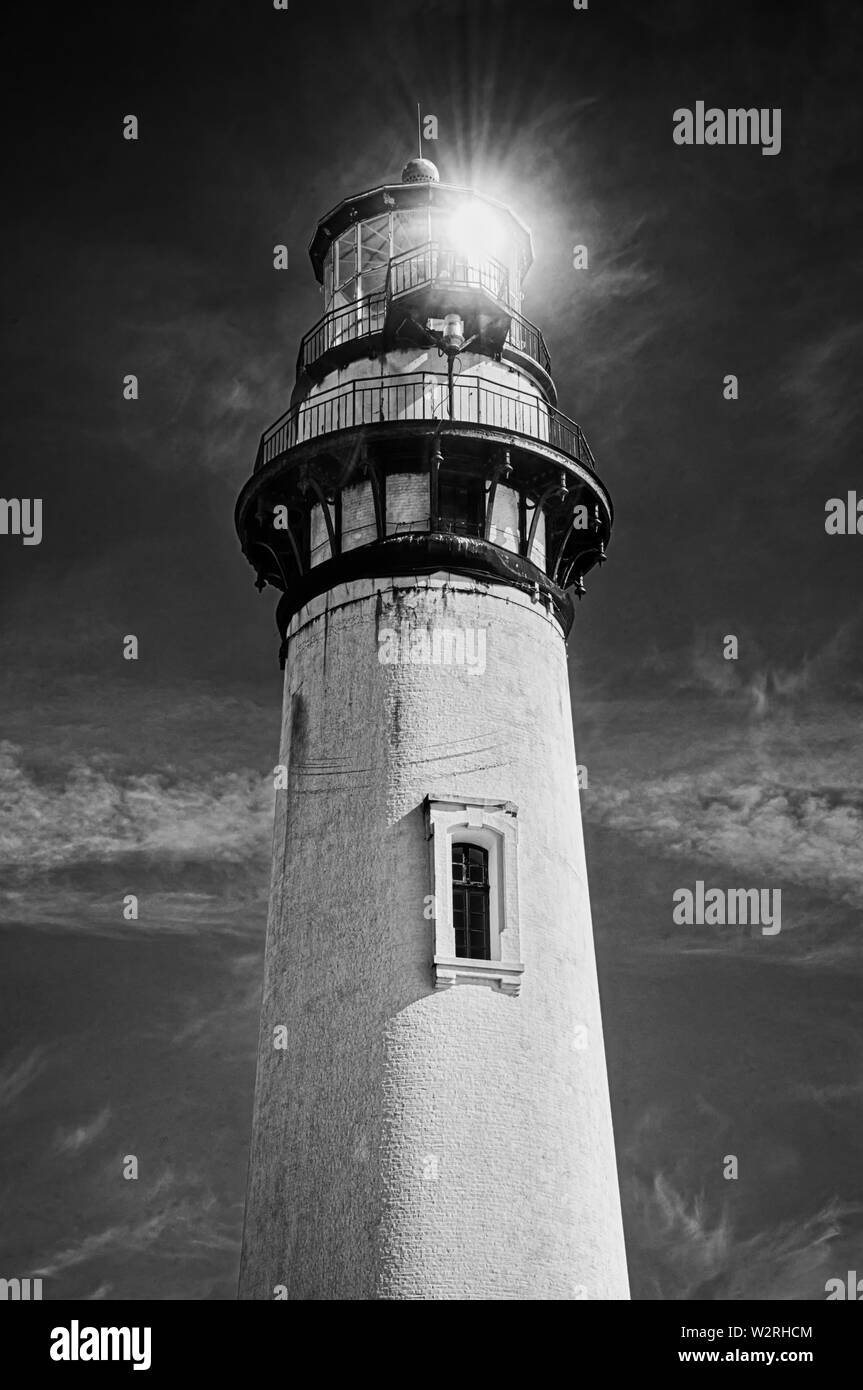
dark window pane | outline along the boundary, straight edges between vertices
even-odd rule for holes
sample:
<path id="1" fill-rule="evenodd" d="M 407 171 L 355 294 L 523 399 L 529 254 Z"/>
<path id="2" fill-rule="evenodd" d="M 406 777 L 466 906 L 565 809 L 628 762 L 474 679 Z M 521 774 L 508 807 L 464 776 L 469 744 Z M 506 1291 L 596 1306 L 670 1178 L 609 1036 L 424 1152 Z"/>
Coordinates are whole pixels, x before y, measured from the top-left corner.
<path id="1" fill-rule="evenodd" d="M 477 536 L 482 534 L 485 502 L 484 483 L 482 479 L 465 478 L 453 473 L 442 472 L 439 481 L 439 513 L 441 530 L 454 531 Z"/>
<path id="2" fill-rule="evenodd" d="M 456 955 L 463 958 L 490 959 L 490 924 L 488 870 L 488 853 L 483 847 L 455 843 L 452 848 L 452 898 Z"/>

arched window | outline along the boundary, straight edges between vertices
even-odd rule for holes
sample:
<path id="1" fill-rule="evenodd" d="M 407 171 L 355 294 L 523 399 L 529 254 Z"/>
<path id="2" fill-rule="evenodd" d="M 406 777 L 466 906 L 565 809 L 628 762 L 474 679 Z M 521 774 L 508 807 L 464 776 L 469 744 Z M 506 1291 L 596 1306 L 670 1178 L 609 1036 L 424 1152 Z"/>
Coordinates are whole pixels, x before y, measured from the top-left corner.
<path id="1" fill-rule="evenodd" d="M 488 984 L 511 996 L 519 995 L 524 967 L 520 955 L 517 846 L 517 807 L 506 799 L 428 796 L 424 800 L 425 827 L 430 851 L 430 898 L 424 909 L 424 920 L 429 921 L 428 908 L 432 906 L 434 989 L 443 991 L 457 984 Z"/>
<path id="2" fill-rule="evenodd" d="M 462 958 L 490 960 L 491 956 L 489 860 L 488 850 L 476 844 L 452 842 L 452 906 L 456 956 Z"/>

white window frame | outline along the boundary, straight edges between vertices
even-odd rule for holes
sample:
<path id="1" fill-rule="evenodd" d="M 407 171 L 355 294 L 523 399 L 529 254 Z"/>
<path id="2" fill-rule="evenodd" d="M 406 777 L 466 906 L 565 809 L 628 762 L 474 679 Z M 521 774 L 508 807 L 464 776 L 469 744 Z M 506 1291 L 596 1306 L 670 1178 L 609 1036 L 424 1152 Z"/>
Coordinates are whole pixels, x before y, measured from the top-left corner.
<path id="1" fill-rule="evenodd" d="M 435 989 L 447 989 L 459 983 L 486 983 L 509 995 L 519 995 L 524 967 L 521 958 L 519 926 L 517 864 L 517 808 L 512 802 L 487 798 L 464 799 L 429 794 L 424 801 L 426 834 L 429 846 L 430 884 L 434 907 L 434 936 L 433 969 Z M 488 850 L 490 942 L 491 960 L 456 957 L 452 902 L 452 847 L 454 843 L 474 844 Z"/>

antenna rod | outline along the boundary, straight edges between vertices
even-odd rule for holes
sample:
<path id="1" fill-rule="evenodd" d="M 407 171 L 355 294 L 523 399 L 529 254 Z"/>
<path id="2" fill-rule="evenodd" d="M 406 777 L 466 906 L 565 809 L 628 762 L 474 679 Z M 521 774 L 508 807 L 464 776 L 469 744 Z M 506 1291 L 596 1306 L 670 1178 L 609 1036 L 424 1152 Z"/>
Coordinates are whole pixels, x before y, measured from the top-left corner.
<path id="1" fill-rule="evenodd" d="M 422 142 L 421 113 L 420 104 L 418 101 L 417 106 L 417 118 L 418 140 L 419 157 L 422 158 Z"/>

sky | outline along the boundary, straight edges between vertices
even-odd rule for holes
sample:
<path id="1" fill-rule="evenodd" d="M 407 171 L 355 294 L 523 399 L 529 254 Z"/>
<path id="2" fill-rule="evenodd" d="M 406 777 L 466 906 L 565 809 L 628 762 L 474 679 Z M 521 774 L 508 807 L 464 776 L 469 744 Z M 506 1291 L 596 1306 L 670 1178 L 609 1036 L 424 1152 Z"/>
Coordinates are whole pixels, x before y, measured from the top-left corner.
<path id="1" fill-rule="evenodd" d="M 0 534 L 0 1276 L 43 1276 L 46 1299 L 235 1298 L 253 1091 L 280 710 L 274 590 L 257 594 L 233 530 L 233 500 L 251 470 L 259 433 L 287 407 L 298 341 L 321 311 L 306 249 L 317 219 L 344 196 L 398 177 L 415 144 L 416 103 L 438 118 L 439 139 L 425 146 L 445 180 L 503 199 L 532 227 L 536 254 L 523 309 L 545 332 L 562 409 L 583 426 L 616 507 L 608 564 L 589 575 L 569 644 L 576 749 L 589 778 L 582 800 L 632 1296 L 639 1299 L 823 1299 L 825 1280 L 863 1266 L 863 1039 L 861 1025 L 863 854 L 861 536 L 825 533 L 825 503 L 863 486 L 859 444 L 862 11 L 851 2 L 701 5 L 698 0 L 454 3 L 199 3 L 167 10 L 91 5 L 18 14 L 3 76 L 8 165 L 4 175 L 2 496 L 44 499 L 41 545 Z M 782 889 L 781 933 L 673 923 L 672 894 L 699 881 L 718 887 Z M 781 148 L 680 146 L 672 140 L 674 110 L 706 105 L 781 109 Z M 125 374 L 139 376 L 140 400 L 123 401 Z M 289 270 L 273 270 L 274 244 L 288 245 Z M 123 920 L 123 895 L 135 892 L 141 916 Z M 139 660 L 122 660 L 125 635 L 139 637 Z M 140 121 L 137 143 L 121 138 L 127 113 Z M 726 374 L 738 377 L 739 400 L 723 399 Z M 573 246 L 588 247 L 588 268 L 573 269 Z M 727 635 L 738 637 L 738 660 L 722 657 Z"/>

